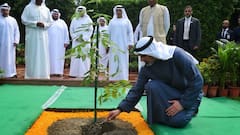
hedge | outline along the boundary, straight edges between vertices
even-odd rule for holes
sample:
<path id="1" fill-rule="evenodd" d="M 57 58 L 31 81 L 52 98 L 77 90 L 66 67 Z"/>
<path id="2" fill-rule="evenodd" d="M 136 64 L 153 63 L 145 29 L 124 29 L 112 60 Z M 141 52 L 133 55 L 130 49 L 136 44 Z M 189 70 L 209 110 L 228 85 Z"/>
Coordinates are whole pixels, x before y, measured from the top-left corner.
<path id="1" fill-rule="evenodd" d="M 230 0 L 227 2 L 224 0 L 193 0 L 189 1 L 181 0 L 178 1 L 174 0 L 159 0 L 158 4 L 159 3 L 167 6 L 169 10 L 171 18 L 171 26 L 176 23 L 176 21 L 180 18 L 184 16 L 184 12 L 183 12 L 186 5 L 191 5 L 193 8 L 193 16 L 199 19 L 201 23 L 202 35 L 201 49 L 197 52 L 198 59 L 205 58 L 203 57 L 208 57 L 211 53 L 210 54 L 210 49 L 211 47 L 215 47 L 215 43 L 216 35 L 219 30 L 221 26 L 223 18 L 224 19 L 230 19 L 230 18 L 234 11 L 234 5 L 238 4 L 238 0 Z M 141 7 L 142 8 L 147 5 L 147 0 L 98 0 L 98 2 L 90 4 L 86 4 L 88 3 L 83 1 L 83 4 L 89 9 L 93 9 L 98 10 L 104 13 L 108 14 L 112 16 L 112 10 L 115 5 L 120 4 L 124 5 L 127 11 L 128 16 L 132 23 L 134 28 L 135 28 L 138 23 L 139 11 L 140 13 Z M 98 9 L 95 8 L 98 7 Z"/>
<path id="2" fill-rule="evenodd" d="M 239 4 L 239 0 L 230 0 L 226 2 L 226 0 L 193 0 L 189 1 L 183 0 L 159 0 L 159 3 L 163 4 L 167 6 L 170 12 L 171 20 L 171 24 L 174 24 L 179 18 L 183 17 L 183 10 L 186 5 L 191 5 L 193 8 L 193 16 L 199 19 L 201 23 L 202 33 L 202 37 L 201 48 L 197 55 L 199 59 L 210 55 L 210 48 L 215 46 L 214 40 L 215 41 L 216 34 L 219 30 L 223 19 L 230 19 L 230 18 L 234 11 L 234 5 Z M 82 3 L 84 5 L 89 9 L 93 9 L 96 11 L 107 14 L 112 16 L 112 10 L 115 5 L 120 4 L 124 5 L 127 11 L 128 16 L 132 23 L 134 28 L 135 28 L 138 23 L 138 18 L 141 8 L 147 5 L 147 0 L 90 0 L 96 2 L 88 4 L 89 0 L 83 0 Z M 75 9 L 76 5 L 75 6 L 73 0 L 46 0 L 46 4 L 50 9 L 57 8 L 62 12 L 62 18 L 69 24 L 71 20 L 70 19 Z M 20 22 L 20 18 L 22 11 L 25 6 L 31 0 L 12 0 L 8 2 L 12 7 L 11 15 L 17 19 L 20 26 L 22 38 L 21 37 L 21 42 L 24 42 L 23 26 Z M 0 0 L 0 4 L 7 2 L 4 0 Z"/>
<path id="3" fill-rule="evenodd" d="M 210 56 L 211 52 L 210 48 L 212 47 L 216 47 L 215 41 L 217 33 L 218 33 L 221 27 L 223 19 L 230 19 L 230 18 L 234 11 L 234 5 L 238 3 L 238 0 L 229 0 L 227 3 L 226 0 L 194 0 L 188 1 L 182 0 L 178 1 L 174 0 L 168 0 L 166 4 L 170 10 L 171 16 L 171 21 L 172 23 L 177 21 L 177 19 L 183 17 L 183 11 L 185 6 L 190 4 L 193 8 L 193 16 L 199 19 L 201 23 L 202 35 L 202 39 L 200 51 L 198 53 L 198 57 L 199 59 Z"/>

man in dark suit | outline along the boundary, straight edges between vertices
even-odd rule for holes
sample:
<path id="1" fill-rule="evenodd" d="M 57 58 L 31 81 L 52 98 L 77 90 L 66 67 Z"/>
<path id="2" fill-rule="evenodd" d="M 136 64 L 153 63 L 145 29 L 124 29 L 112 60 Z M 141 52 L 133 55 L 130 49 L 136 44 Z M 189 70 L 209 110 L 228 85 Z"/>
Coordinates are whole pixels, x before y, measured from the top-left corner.
<path id="1" fill-rule="evenodd" d="M 217 34 L 217 38 L 218 40 L 221 39 L 225 39 L 229 41 L 233 41 L 234 39 L 234 34 L 233 30 L 232 30 L 229 28 L 230 24 L 229 20 L 224 20 L 222 24 L 222 28 L 220 32 Z"/>
<path id="2" fill-rule="evenodd" d="M 194 52 L 199 48 L 201 39 L 201 34 L 200 21 L 196 18 L 192 17 L 192 7 L 189 5 L 185 7 L 184 12 L 185 17 L 182 18 L 177 21 L 176 30 L 176 42 L 177 46 L 181 47 L 182 48 L 193 55 L 194 55 Z"/>
<path id="3" fill-rule="evenodd" d="M 234 30 L 234 39 L 236 43 L 240 44 L 240 15 L 238 18 L 238 25 Z"/>

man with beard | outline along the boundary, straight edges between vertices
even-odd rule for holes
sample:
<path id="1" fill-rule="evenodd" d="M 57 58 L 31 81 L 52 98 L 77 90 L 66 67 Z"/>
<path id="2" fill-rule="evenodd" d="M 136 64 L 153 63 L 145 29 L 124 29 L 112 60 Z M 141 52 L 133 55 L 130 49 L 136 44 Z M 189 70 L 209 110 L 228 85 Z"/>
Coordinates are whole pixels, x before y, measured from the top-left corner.
<path id="1" fill-rule="evenodd" d="M 68 46 L 69 42 L 69 36 L 68 29 L 67 25 L 64 20 L 60 19 L 61 14 L 60 13 L 58 9 L 53 9 L 51 13 L 52 14 L 53 22 L 51 26 L 48 30 L 49 38 L 49 45 L 50 63 L 50 73 L 51 75 L 60 76 L 58 77 L 63 76 L 64 70 L 64 63 L 65 59 L 64 59 L 66 47 Z"/>

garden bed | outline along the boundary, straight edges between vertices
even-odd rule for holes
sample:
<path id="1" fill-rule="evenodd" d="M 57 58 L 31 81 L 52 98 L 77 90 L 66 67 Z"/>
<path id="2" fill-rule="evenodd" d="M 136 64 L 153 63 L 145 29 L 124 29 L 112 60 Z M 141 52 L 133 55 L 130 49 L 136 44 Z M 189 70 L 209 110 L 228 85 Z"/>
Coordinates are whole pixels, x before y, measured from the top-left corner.
<path id="1" fill-rule="evenodd" d="M 89 135 L 102 135 L 100 134 L 109 135 L 113 134 L 116 135 L 123 135 L 121 134 L 128 135 L 136 135 L 134 134 L 143 135 L 152 135 L 154 134 L 147 124 L 144 120 L 139 112 L 123 113 L 121 113 L 118 117 L 118 119 L 109 122 L 101 123 L 101 122 L 108 114 L 108 112 L 97 112 L 99 120 L 98 122 L 94 124 L 92 123 L 94 114 L 92 113 L 94 112 L 56 112 L 44 111 L 39 118 L 32 126 L 27 132 L 26 135 L 57 135 L 55 134 L 62 135 L 66 132 L 70 133 L 71 131 L 72 135 L 80 135 L 81 132 L 89 133 L 87 134 Z M 81 135 L 86 135 L 86 134 L 82 133 L 83 134 Z M 93 134 L 89 134 L 90 132 Z M 64 133 L 62 134 L 58 134 L 60 133 Z M 88 125 L 90 126 L 85 126 Z M 101 130 L 103 129 L 104 131 Z"/>

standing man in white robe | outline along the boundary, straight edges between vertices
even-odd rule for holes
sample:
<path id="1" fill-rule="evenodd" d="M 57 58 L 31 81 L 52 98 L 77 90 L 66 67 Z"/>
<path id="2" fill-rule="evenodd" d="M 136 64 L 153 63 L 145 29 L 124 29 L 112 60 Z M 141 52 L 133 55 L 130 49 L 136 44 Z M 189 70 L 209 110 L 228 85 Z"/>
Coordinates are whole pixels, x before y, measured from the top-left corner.
<path id="1" fill-rule="evenodd" d="M 70 33 L 72 40 L 72 48 L 73 48 L 81 44 L 82 42 L 87 41 L 91 41 L 91 37 L 93 33 L 92 19 L 88 16 L 86 11 L 86 7 L 82 6 L 78 6 L 76 10 L 76 17 L 74 18 L 73 19 L 70 25 Z M 90 69 L 91 64 L 90 62 L 90 58 L 83 59 L 81 58 L 72 57 L 71 60 L 70 67 L 70 71 L 69 76 L 72 77 L 82 78 L 86 76 L 86 74 Z M 82 53 L 88 54 L 90 50 L 91 45 L 89 44 L 88 44 L 83 48 Z"/>
<path id="2" fill-rule="evenodd" d="M 31 2 L 25 7 L 21 17 L 22 21 L 26 28 L 25 43 L 25 62 L 26 60 L 25 67 L 26 65 L 25 72 L 25 78 L 28 79 L 50 79 L 50 69 L 49 54 L 49 50 L 48 29 L 52 22 L 52 18 L 49 10 L 46 6 L 45 4 L 45 0 L 31 0 Z"/>
<path id="3" fill-rule="evenodd" d="M 69 45 L 69 36 L 68 29 L 67 25 L 64 20 L 60 19 L 60 15 L 61 15 L 58 9 L 53 9 L 51 13 L 52 15 L 53 20 L 54 20 L 51 26 L 48 30 L 49 38 L 49 45 L 50 63 L 50 75 L 61 76 L 63 76 L 64 70 L 64 63 L 65 59 L 64 59 L 66 47 Z"/>
<path id="4" fill-rule="evenodd" d="M 113 19 L 110 20 L 109 27 L 110 40 L 112 40 L 121 51 L 117 51 L 114 49 L 114 45 L 110 47 L 109 54 L 109 73 L 110 75 L 109 80 L 128 80 L 129 74 L 129 50 L 133 45 L 133 32 L 132 25 L 129 19 L 123 6 L 121 5 L 116 5 L 113 10 L 114 14 Z M 115 56 L 119 57 L 117 58 L 117 60 Z M 114 73 L 114 76 L 110 76 L 113 75 Z"/>
<path id="5" fill-rule="evenodd" d="M 140 12 L 139 18 L 139 22 L 141 29 L 143 38 L 144 37 L 148 36 L 152 36 L 159 42 L 166 43 L 166 37 L 170 27 L 170 17 L 169 12 L 167 7 L 159 4 L 158 5 L 157 0 L 148 0 L 148 2 L 149 6 L 144 7 Z"/>
<path id="6" fill-rule="evenodd" d="M 9 78 L 16 77 L 17 74 L 16 69 L 16 47 L 19 42 L 20 37 L 19 28 L 16 19 L 10 16 L 9 17 L 10 7 L 6 2 L 5 4 L 1 5 L 0 10 L 1 10 L 0 19 L 0 69 L 4 71 L 2 77 Z"/>
<path id="7" fill-rule="evenodd" d="M 108 64 L 109 59 L 108 52 L 108 47 L 106 46 L 104 46 L 103 42 L 102 42 L 104 34 L 109 34 L 108 26 L 107 24 L 107 20 L 103 17 L 99 17 L 97 20 L 97 21 L 99 24 L 100 42 L 99 40 L 99 54 L 100 58 L 99 60 L 99 64 L 101 64 L 103 69 L 106 69 Z M 95 29 L 96 31 L 96 28 Z"/>

